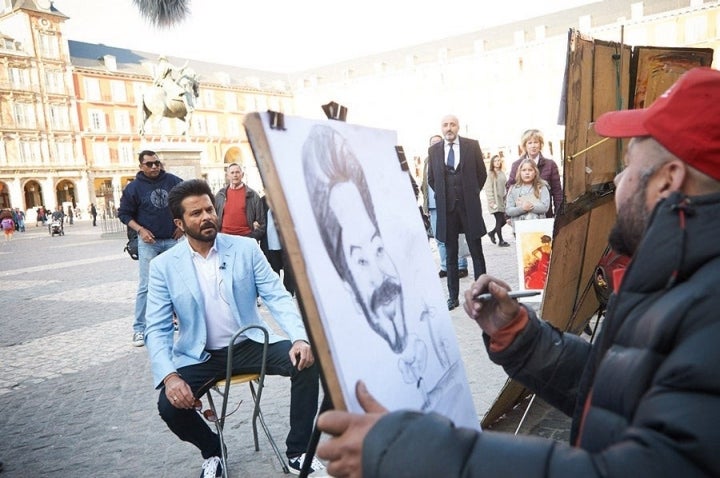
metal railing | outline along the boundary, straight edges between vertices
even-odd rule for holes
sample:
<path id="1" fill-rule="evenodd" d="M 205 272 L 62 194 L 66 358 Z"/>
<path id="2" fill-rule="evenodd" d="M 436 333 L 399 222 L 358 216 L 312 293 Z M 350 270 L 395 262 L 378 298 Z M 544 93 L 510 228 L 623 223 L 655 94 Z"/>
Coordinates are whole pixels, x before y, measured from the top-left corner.
<path id="1" fill-rule="evenodd" d="M 126 225 L 121 222 L 119 218 L 115 217 L 108 217 L 102 214 L 99 218 L 101 229 L 103 233 L 126 233 L 127 230 Z"/>

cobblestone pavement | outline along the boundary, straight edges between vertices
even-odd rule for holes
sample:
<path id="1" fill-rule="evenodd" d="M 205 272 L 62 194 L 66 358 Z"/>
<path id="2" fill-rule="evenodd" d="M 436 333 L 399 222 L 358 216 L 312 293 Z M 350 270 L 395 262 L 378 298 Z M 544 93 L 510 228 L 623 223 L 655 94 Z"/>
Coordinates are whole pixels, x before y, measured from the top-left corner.
<path id="1" fill-rule="evenodd" d="M 179 441 L 166 427 L 156 412 L 157 391 L 153 388 L 146 349 L 131 347 L 131 328 L 138 266 L 122 250 L 126 240 L 123 234 L 102 234 L 100 227 L 92 227 L 88 221 L 79 221 L 65 227 L 65 236 L 50 237 L 45 228 L 30 225 L 25 233 L 17 233 L 11 242 L 0 242 L 0 442 L 0 461 L 4 462 L 4 477 L 197 477 L 201 458 L 195 447 Z M 274 477 L 285 476 L 261 432 L 261 452 L 254 451 L 250 429 L 250 399 L 245 387 L 236 387 L 230 397 L 235 401 L 244 400 L 238 412 L 228 419 L 226 437 L 229 444 L 231 476 Z M 478 328 L 459 308 L 451 312 L 479 416 L 484 415 L 507 378 L 503 371 L 488 361 Z M 287 430 L 289 395 L 288 379 L 268 377 L 262 405 L 270 428 L 282 451 Z M 514 247 L 500 248 L 484 239 L 488 270 L 515 285 L 517 281 Z M 462 279 L 461 291 L 470 285 L 471 278 Z M 554 427 L 561 432 L 567 425 L 559 420 Z"/>

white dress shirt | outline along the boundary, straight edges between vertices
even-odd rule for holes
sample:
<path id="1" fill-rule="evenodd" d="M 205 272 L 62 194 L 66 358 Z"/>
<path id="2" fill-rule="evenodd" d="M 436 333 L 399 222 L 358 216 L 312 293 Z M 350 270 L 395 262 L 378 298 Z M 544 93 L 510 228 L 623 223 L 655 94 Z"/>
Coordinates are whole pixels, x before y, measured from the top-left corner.
<path id="1" fill-rule="evenodd" d="M 191 254 L 203 301 L 207 334 L 206 350 L 217 350 L 227 346 L 233 334 L 237 331 L 239 327 L 232 313 L 230 303 L 231 297 L 225 297 L 224 287 L 217 250 L 214 244 L 205 259 L 191 248 L 188 241 L 188 246 L 191 250 Z"/>
<path id="2" fill-rule="evenodd" d="M 460 163 L 459 137 L 459 136 L 453 141 L 454 161 L 454 169 L 457 169 Z M 450 143 L 445 140 L 444 142 L 445 162 L 447 167 L 447 160 L 450 148 Z"/>

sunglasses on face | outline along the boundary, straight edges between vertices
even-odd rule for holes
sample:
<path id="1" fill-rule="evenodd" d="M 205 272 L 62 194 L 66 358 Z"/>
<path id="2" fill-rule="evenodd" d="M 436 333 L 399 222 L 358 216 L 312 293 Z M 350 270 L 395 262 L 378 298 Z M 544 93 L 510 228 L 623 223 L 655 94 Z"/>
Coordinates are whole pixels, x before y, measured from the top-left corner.
<path id="1" fill-rule="evenodd" d="M 149 168 L 156 167 L 158 167 L 158 169 L 161 165 L 161 161 L 157 160 L 155 161 L 151 161 L 143 162 L 142 165 Z"/>
<path id="2" fill-rule="evenodd" d="M 212 409 L 202 410 L 203 404 L 200 399 L 195 399 L 194 404 L 194 409 L 209 422 L 215 422 L 219 419 L 215 414 Z M 235 408 L 224 416 L 228 417 L 236 412 L 239 408 L 243 400 L 240 400 Z"/>

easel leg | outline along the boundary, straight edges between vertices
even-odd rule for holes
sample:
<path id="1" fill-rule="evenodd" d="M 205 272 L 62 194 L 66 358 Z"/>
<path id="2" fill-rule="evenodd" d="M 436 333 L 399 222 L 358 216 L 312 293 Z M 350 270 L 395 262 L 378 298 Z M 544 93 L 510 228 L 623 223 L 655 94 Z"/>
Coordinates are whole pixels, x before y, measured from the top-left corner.
<path id="1" fill-rule="evenodd" d="M 537 395 L 533 394 L 523 415 L 519 423 L 515 432 L 515 436 L 519 433 L 520 429 L 524 422 Z"/>
<path id="2" fill-rule="evenodd" d="M 301 478 L 307 478 L 311 464 L 315 455 L 316 449 L 321 436 L 321 432 L 317 426 L 317 421 L 313 427 L 313 431 L 306 451 L 305 459 L 302 465 L 299 476 Z M 324 390 L 324 394 L 318 415 L 333 408 L 331 400 L 328 393 Z"/>

